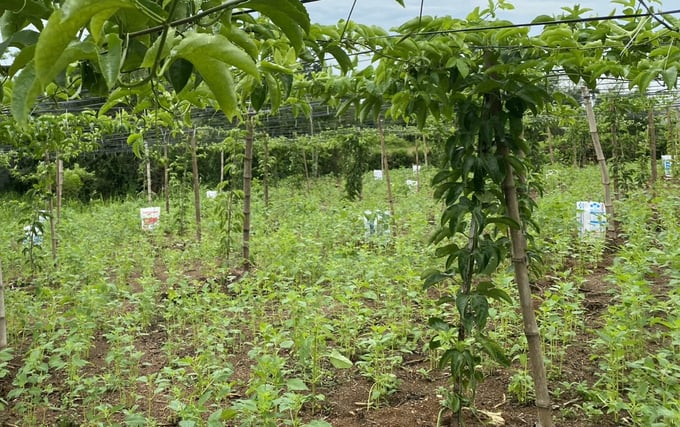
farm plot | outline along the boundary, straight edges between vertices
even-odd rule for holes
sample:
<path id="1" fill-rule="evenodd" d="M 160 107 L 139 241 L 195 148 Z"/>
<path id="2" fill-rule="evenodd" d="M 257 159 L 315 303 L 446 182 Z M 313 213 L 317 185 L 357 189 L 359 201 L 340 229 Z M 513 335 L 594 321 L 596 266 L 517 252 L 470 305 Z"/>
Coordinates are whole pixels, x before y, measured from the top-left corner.
<path id="1" fill-rule="evenodd" d="M 440 208 L 425 181 L 418 192 L 405 184 L 412 171 L 396 171 L 394 224 L 382 224 L 390 233 L 372 233 L 363 220 L 387 209 L 384 183 L 365 176 L 363 200 L 347 202 L 333 179 L 319 179 L 308 189 L 282 185 L 272 191 L 269 208 L 254 199 L 251 251 L 255 268 L 244 272 L 235 256 L 225 260 L 224 241 L 220 241 L 219 201 L 204 201 L 204 237 L 200 244 L 177 232 L 180 213 L 162 214 L 158 229 L 142 233 L 137 212 L 144 202 L 136 199 L 65 206 L 60 226 L 58 268 L 52 268 L 48 248 L 35 247 L 36 269 L 32 269 L 23 253 L 21 201 L 4 200 L 1 235 L 10 347 L 0 352 L 0 421 L 3 425 L 250 426 L 433 426 L 447 422 L 440 402 L 452 386 L 448 372 L 437 367 L 441 350 L 429 350 L 429 342 L 441 332 L 428 326 L 428 318 L 446 318 L 455 323 L 455 305 L 436 301 L 453 290 L 448 282 L 423 290 L 422 271 L 441 263 L 428 239 L 438 225 Z M 596 234 L 579 235 L 575 209 L 577 200 L 591 200 L 595 169 L 557 169 L 543 175 L 545 190 L 536 215 L 542 231 L 530 245 L 539 260 L 531 264 L 536 302 L 557 424 L 574 426 L 639 425 L 677 425 L 680 421 L 677 305 L 680 264 L 679 201 L 676 182 L 661 183 L 652 197 L 640 191 L 617 203 L 621 234 L 608 246 Z M 490 307 L 490 333 L 513 363 L 508 369 L 482 358 L 479 368 L 484 377 L 476 393 L 474 407 L 464 411 L 468 425 L 533 425 L 535 415 L 521 316 L 515 304 L 496 303 Z M 507 268 L 493 278 L 516 301 L 511 271 Z"/>

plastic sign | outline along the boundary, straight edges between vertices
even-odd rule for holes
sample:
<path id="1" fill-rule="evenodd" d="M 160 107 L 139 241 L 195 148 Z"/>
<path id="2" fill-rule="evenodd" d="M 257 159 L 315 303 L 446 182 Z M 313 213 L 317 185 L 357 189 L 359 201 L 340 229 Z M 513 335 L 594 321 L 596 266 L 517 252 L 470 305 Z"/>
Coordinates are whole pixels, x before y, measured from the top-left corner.
<path id="1" fill-rule="evenodd" d="M 206 197 L 209 199 L 216 199 L 218 192 L 213 190 L 209 190 L 207 191 L 206 192 Z"/>
<path id="2" fill-rule="evenodd" d="M 140 211 L 141 224 L 142 230 L 149 231 L 155 229 L 159 225 L 161 209 L 160 207 L 150 207 L 146 208 L 141 208 Z"/>
<path id="3" fill-rule="evenodd" d="M 662 155 L 661 158 L 662 163 L 664 171 L 664 177 L 667 178 L 671 178 L 672 176 L 672 156 L 670 155 Z"/>
<path id="4" fill-rule="evenodd" d="M 373 176 L 375 180 L 382 180 L 383 178 L 383 171 L 381 170 L 373 170 Z"/>
<path id="5" fill-rule="evenodd" d="M 589 201 L 580 201 L 576 203 L 577 212 L 577 216 L 579 223 L 579 233 L 582 234 L 592 232 L 605 233 L 607 223 L 604 203 Z"/>

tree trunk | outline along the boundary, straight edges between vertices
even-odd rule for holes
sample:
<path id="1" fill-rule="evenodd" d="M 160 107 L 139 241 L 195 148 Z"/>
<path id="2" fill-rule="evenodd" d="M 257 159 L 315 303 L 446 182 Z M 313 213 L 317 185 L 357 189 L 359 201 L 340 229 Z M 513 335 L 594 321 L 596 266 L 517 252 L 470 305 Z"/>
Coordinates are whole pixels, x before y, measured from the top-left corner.
<path id="1" fill-rule="evenodd" d="M 590 132 L 601 174 L 602 184 L 604 189 L 605 205 L 606 214 L 608 215 L 607 226 L 607 238 L 613 238 L 615 233 L 613 202 L 612 201 L 610 185 L 610 180 L 606 161 L 601 146 L 594 113 L 590 99 L 591 99 L 588 89 L 584 86 L 582 91 Z"/>
<path id="2" fill-rule="evenodd" d="M 651 169 L 650 182 L 650 187 L 652 187 L 656 182 L 658 178 L 657 163 L 657 143 L 655 127 L 655 118 L 653 108 L 650 108 L 648 115 L 648 131 L 650 150 L 650 165 Z"/>
<path id="3" fill-rule="evenodd" d="M 390 218 L 391 224 L 390 231 L 393 237 L 396 233 L 395 210 L 389 170 L 383 126 L 383 120 L 379 118 L 378 121 L 378 125 L 381 147 L 381 151 L 383 175 L 384 175 L 387 188 L 387 193 L 390 210 Z"/>
<path id="4" fill-rule="evenodd" d="M 198 166 L 196 148 L 196 129 L 194 128 L 191 139 L 192 172 L 193 180 L 195 211 L 196 233 L 196 238 L 198 242 L 201 242 L 201 212 L 200 191 L 200 187 Z"/>
<path id="5" fill-rule="evenodd" d="M 546 127 L 546 130 L 547 140 L 549 151 L 549 156 L 551 164 L 555 164 L 556 162 L 554 152 L 553 140 L 553 136 L 550 127 L 549 123 Z"/>
<path id="6" fill-rule="evenodd" d="M 2 263 L 0 258 L 0 350 L 6 348 L 8 344 L 7 339 L 7 324 L 6 319 L 5 300 L 4 295 L 5 287 L 3 278 Z"/>
<path id="7" fill-rule="evenodd" d="M 243 267 L 246 271 L 250 269 L 251 265 L 250 258 L 250 248 L 251 198 L 252 174 L 253 146 L 254 139 L 253 120 L 254 113 L 249 110 L 247 121 L 247 131 L 245 145 L 244 163 L 243 184 L 244 199 L 243 208 Z"/>

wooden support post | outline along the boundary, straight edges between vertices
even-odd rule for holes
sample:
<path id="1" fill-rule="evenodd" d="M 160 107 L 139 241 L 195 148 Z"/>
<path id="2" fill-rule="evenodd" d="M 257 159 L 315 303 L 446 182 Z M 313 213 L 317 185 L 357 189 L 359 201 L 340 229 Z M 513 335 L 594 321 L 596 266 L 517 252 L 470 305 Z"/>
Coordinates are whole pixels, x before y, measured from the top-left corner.
<path id="1" fill-rule="evenodd" d="M 251 197 L 252 175 L 253 148 L 254 138 L 253 120 L 254 111 L 249 109 L 247 119 L 247 129 L 245 145 L 244 163 L 243 186 L 244 197 L 243 210 L 243 267 L 245 271 L 249 270 L 251 266 L 250 257 L 250 235 L 251 213 Z"/>
<path id="2" fill-rule="evenodd" d="M 200 190 L 200 184 L 198 166 L 196 148 L 196 130 L 194 127 L 190 142 L 191 146 L 192 168 L 195 212 L 196 232 L 196 238 L 197 242 L 201 242 L 201 213 Z"/>

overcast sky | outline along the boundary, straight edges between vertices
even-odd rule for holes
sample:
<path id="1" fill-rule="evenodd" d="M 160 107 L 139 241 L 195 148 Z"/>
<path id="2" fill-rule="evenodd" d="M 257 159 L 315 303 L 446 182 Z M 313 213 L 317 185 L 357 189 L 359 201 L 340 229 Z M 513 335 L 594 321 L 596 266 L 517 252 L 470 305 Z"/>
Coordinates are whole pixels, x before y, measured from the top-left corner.
<path id="1" fill-rule="evenodd" d="M 419 15 L 421 0 L 404 0 L 405 8 L 401 7 L 396 0 L 356 0 L 357 2 L 351 17 L 353 21 L 364 24 L 380 26 L 388 30 Z M 516 8 L 511 11 L 501 11 L 499 17 L 517 23 L 529 23 L 538 15 L 559 15 L 563 6 L 572 6 L 577 3 L 584 7 L 594 9 L 585 16 L 607 15 L 617 6 L 606 0 L 559 1 L 551 0 L 509 0 Z M 336 24 L 340 19 L 345 20 L 348 16 L 354 0 L 319 0 L 306 5 L 313 23 Z M 423 7 L 423 15 L 442 16 L 449 15 L 455 18 L 465 18 L 477 5 L 483 8 L 488 5 L 488 0 L 424 0 Z"/>

